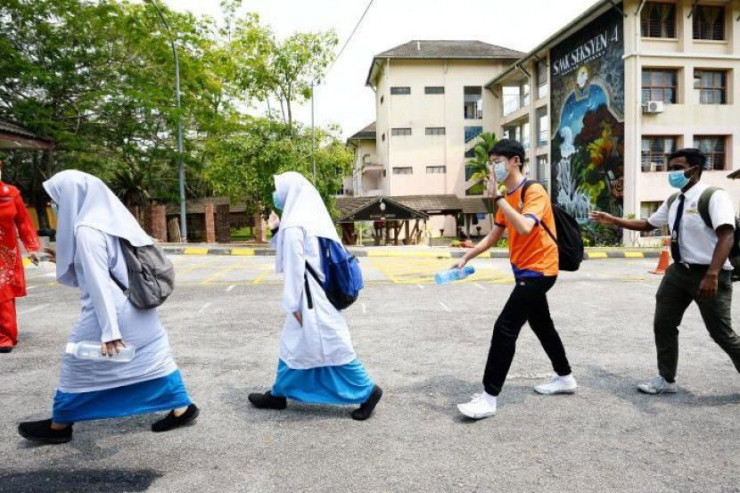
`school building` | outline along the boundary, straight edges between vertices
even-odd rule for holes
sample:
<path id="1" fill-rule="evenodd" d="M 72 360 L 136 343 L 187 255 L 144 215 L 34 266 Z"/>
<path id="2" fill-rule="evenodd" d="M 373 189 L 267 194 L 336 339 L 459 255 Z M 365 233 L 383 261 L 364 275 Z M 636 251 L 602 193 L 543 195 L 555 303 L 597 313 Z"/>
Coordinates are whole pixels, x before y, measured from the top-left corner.
<path id="1" fill-rule="evenodd" d="M 456 210 L 426 209 L 433 234 L 453 235 L 462 227 L 466 232 L 473 217 L 486 233 L 488 224 L 477 207 L 462 208 L 462 201 L 478 200 L 487 207 L 466 166 L 471 145 L 482 130 L 522 141 L 527 151 L 527 175 L 546 184 L 553 198 L 588 227 L 588 210 L 602 210 L 619 215 L 647 218 L 673 191 L 667 183 L 666 155 L 679 147 L 698 147 L 708 155 L 711 169 L 704 171 L 701 181 L 727 189 L 740 208 L 740 181 L 727 178 L 740 173 L 740 2 L 736 0 L 702 1 L 697 0 L 623 1 L 601 0 L 527 54 L 479 42 L 457 41 L 414 41 L 374 57 L 366 82 L 376 93 L 376 122 L 351 137 L 347 142 L 355 151 L 354 176 L 345 183 L 345 196 L 338 201 L 346 219 L 362 217 L 359 198 L 378 197 L 412 206 L 414 196 L 448 196 L 448 205 L 460 200 Z M 648 235 L 625 233 L 622 242 L 637 245 L 656 241 Z"/>

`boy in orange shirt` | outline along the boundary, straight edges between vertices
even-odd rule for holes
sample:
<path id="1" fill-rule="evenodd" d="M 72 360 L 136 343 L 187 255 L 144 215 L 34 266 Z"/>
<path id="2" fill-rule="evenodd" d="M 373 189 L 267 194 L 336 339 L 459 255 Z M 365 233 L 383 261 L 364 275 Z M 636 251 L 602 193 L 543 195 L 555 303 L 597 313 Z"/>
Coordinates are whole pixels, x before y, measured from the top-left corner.
<path id="1" fill-rule="evenodd" d="M 495 415 L 497 396 L 501 390 L 513 359 L 516 341 L 523 325 L 528 321 L 551 361 L 556 374 L 549 383 L 533 387 L 535 391 L 542 394 L 574 393 L 577 387 L 562 343 L 551 318 L 546 294 L 556 281 L 558 273 L 558 246 L 540 224 L 545 224 L 550 231 L 555 232 L 555 224 L 550 200 L 544 188 L 536 182 L 527 188 L 525 198 L 521 193 L 526 180 L 522 172 L 525 153 L 523 146 L 515 140 L 504 139 L 497 142 L 489 152 L 489 160 L 495 166 L 488 185 L 494 201 L 498 206 L 494 228 L 475 248 L 466 253 L 456 266 L 462 268 L 468 261 L 489 249 L 497 243 L 506 229 L 508 233 L 510 257 L 515 279 L 515 288 L 495 324 L 490 348 L 483 379 L 484 391 L 469 402 L 458 405 L 459 412 L 475 420 Z M 498 182 L 504 183 L 508 191 L 505 196 L 498 193 Z"/>

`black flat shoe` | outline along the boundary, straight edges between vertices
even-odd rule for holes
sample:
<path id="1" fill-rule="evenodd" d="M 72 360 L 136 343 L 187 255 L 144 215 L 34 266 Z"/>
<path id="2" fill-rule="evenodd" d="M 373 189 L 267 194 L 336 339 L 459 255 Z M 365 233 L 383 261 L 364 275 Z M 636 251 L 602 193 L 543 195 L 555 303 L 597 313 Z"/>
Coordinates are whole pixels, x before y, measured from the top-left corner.
<path id="1" fill-rule="evenodd" d="M 10 353 L 13 351 L 13 347 L 0 347 L 0 354 L 6 353 Z"/>
<path id="2" fill-rule="evenodd" d="M 165 432 L 191 423 L 196 419 L 199 414 L 199 408 L 194 404 L 190 404 L 182 415 L 176 417 L 173 409 L 166 417 L 153 423 L 151 428 L 153 432 Z"/>
<path id="3" fill-rule="evenodd" d="M 52 444 L 59 444 L 69 442 L 72 438 L 73 429 L 71 424 L 61 430 L 55 430 L 51 428 L 52 419 L 48 419 L 40 421 L 26 422 L 19 424 L 18 429 L 19 434 L 27 440 L 39 443 Z"/>
<path id="4" fill-rule="evenodd" d="M 249 394 L 248 399 L 253 406 L 259 409 L 263 409 L 284 410 L 287 406 L 287 399 L 283 397 L 277 397 L 272 395 L 270 391 L 263 393 L 255 393 Z"/>
<path id="5" fill-rule="evenodd" d="M 351 414 L 352 419 L 360 421 L 367 420 L 371 415 L 374 409 L 383 395 L 383 391 L 379 386 L 375 385 L 370 396 L 358 409 L 354 410 Z"/>

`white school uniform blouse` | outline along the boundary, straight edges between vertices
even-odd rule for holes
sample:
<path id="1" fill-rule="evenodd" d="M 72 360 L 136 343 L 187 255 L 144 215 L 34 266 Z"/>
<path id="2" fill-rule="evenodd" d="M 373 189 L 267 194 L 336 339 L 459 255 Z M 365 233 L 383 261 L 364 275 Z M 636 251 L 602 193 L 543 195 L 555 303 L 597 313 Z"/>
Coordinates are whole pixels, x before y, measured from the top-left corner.
<path id="1" fill-rule="evenodd" d="M 341 314 L 329 301 L 322 287 L 306 270 L 307 261 L 323 281 L 318 238 L 299 227 L 288 227 L 279 231 L 278 235 L 283 235 L 283 266 L 285 278 L 282 300 L 282 307 L 286 314 L 281 340 L 279 358 L 291 369 L 305 369 L 329 366 L 340 366 L 351 362 L 357 357 L 352 345 L 350 334 L 346 322 Z M 314 308 L 309 309 L 305 288 L 305 278 L 307 278 Z M 293 313 L 300 310 L 302 315 L 303 325 L 299 324 Z"/>
<path id="2" fill-rule="evenodd" d="M 692 187 L 685 193 L 684 210 L 679 229 L 679 245 L 682 263 L 705 265 L 711 264 L 713 253 L 718 241 L 716 230 L 720 225 L 731 225 L 734 229 L 735 221 L 735 211 L 729 194 L 723 190 L 718 190 L 713 193 L 709 205 L 709 212 L 712 222 L 713 228 L 707 227 L 698 210 L 698 202 L 702 193 L 709 186 L 699 183 Z M 672 233 L 680 198 L 678 196 L 669 209 L 666 200 L 648 220 L 649 224 L 656 228 L 668 225 Z M 728 259 L 723 266 L 723 270 L 733 270 Z"/>

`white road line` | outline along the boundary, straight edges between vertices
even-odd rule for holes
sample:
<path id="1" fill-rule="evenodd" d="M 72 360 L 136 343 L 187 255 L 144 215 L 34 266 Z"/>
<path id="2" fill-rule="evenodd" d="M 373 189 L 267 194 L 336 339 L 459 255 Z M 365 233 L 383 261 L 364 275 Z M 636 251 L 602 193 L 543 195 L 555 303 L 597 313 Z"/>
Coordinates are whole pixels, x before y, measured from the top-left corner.
<path id="1" fill-rule="evenodd" d="M 19 312 L 18 313 L 19 317 L 21 315 L 25 315 L 31 313 L 44 309 L 49 305 L 47 304 L 42 304 L 26 310 Z"/>
<path id="2" fill-rule="evenodd" d="M 487 291 L 486 290 L 484 287 L 477 283 L 474 283 L 474 285 L 478 288 L 483 291 Z"/>
<path id="3" fill-rule="evenodd" d="M 367 308 L 365 303 L 361 303 L 361 306 L 363 314 L 366 314 L 367 312 Z"/>
<path id="4" fill-rule="evenodd" d="M 203 313 L 211 304 L 212 303 L 208 302 L 199 309 L 197 313 Z"/>
<path id="5" fill-rule="evenodd" d="M 229 292 L 233 290 L 235 286 L 236 285 L 230 285 L 226 290 L 226 292 Z"/>
<path id="6" fill-rule="evenodd" d="M 32 285 L 34 286 L 29 286 L 27 287 L 27 291 L 34 289 L 38 287 L 37 285 Z"/>
<path id="7" fill-rule="evenodd" d="M 420 289 L 424 289 L 424 286 L 421 284 L 417 284 L 417 285 Z"/>
<path id="8" fill-rule="evenodd" d="M 440 304 L 445 311 L 450 312 L 451 312 L 450 308 L 442 302 L 440 302 Z"/>

